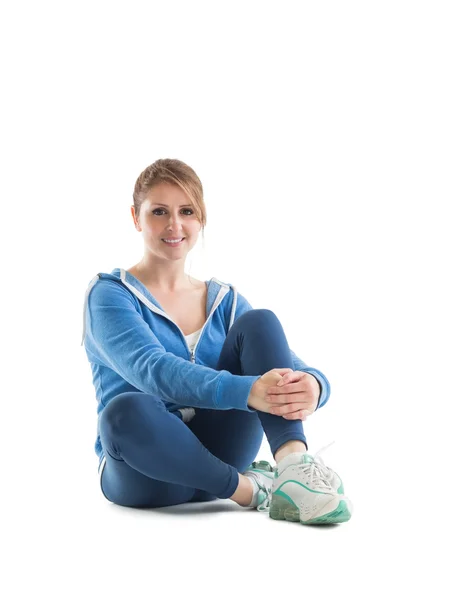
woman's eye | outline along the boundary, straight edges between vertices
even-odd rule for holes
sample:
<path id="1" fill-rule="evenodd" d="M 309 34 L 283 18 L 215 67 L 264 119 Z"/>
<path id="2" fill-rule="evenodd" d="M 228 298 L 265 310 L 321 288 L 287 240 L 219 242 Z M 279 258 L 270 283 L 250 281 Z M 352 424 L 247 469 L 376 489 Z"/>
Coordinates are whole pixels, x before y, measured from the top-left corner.
<path id="1" fill-rule="evenodd" d="M 157 214 L 158 211 L 163 212 L 164 212 L 164 209 L 156 209 L 152 211 L 154 213 L 152 214 Z M 193 210 L 191 209 L 184 209 L 182 210 L 187 211 L 192 214 L 193 214 Z"/>

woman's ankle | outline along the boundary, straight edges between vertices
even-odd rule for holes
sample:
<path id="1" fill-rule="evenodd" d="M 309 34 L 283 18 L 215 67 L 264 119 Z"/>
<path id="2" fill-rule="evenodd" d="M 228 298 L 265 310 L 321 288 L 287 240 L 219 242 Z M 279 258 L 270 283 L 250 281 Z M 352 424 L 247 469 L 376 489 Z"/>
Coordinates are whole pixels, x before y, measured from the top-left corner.
<path id="1" fill-rule="evenodd" d="M 239 484 L 234 494 L 229 498 L 241 506 L 248 506 L 251 502 L 253 498 L 254 490 L 254 486 L 252 480 L 248 477 L 239 473 Z"/>
<path id="2" fill-rule="evenodd" d="M 304 442 L 299 440 L 290 440 L 278 448 L 275 454 L 274 458 L 277 464 L 284 458 L 288 455 L 295 452 L 307 452 L 307 448 Z"/>

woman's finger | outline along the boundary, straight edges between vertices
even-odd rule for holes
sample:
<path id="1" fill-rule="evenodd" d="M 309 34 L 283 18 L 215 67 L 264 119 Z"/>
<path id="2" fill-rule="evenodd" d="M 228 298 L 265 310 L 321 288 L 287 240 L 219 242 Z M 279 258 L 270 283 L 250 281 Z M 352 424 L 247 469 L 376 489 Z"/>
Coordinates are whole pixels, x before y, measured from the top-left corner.
<path id="1" fill-rule="evenodd" d="M 291 420 L 300 420 L 305 421 L 309 415 L 306 411 L 297 411 L 293 413 L 288 413 L 284 415 L 282 415 L 284 419 Z"/>
<path id="2" fill-rule="evenodd" d="M 279 415 L 292 414 L 299 411 L 305 411 L 309 414 L 308 406 L 303 403 L 291 403 L 287 404 L 278 405 L 272 405 L 270 411 L 273 414 Z"/>
<path id="3" fill-rule="evenodd" d="M 275 387 L 267 389 L 267 394 L 270 396 L 270 400 L 275 403 L 290 403 L 300 401 L 304 401 L 304 393 L 301 388 L 300 384 L 294 383 L 290 383 L 284 387 Z"/>

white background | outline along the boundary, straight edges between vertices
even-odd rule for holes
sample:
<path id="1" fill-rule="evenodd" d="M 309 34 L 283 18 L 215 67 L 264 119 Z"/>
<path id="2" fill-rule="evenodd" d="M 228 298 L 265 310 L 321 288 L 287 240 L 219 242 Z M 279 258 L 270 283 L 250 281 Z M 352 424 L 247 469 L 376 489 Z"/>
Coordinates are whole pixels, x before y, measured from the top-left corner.
<path id="1" fill-rule="evenodd" d="M 232 598 L 237 596 L 346 598 L 457 597 L 450 547 L 456 547 L 457 307 L 456 283 L 457 121 L 457 19 L 455 2 L 376 2 L 25 2 L 5 3 L 0 14 L 0 39 L 2 60 L 1 145 L 3 354 L 2 501 L 5 598 L 144 598 L 171 597 Z M 133 186 L 139 173 L 158 158 L 180 158 L 201 177 L 209 217 L 204 240 L 191 253 L 187 272 L 201 280 L 213 277 L 234 284 L 255 308 L 270 308 L 280 318 L 292 349 L 308 364 L 322 370 L 331 382 L 333 395 L 326 406 L 303 424 L 312 454 L 334 440 L 323 459 L 340 473 L 355 510 L 352 520 L 336 527 L 316 528 L 276 521 L 226 500 L 191 507 L 141 511 L 112 505 L 99 492 L 95 452 L 96 404 L 90 369 L 81 341 L 84 292 L 96 273 L 133 265 L 142 257 L 143 245 L 130 216 Z M 258 458 L 272 459 L 265 442 Z"/>

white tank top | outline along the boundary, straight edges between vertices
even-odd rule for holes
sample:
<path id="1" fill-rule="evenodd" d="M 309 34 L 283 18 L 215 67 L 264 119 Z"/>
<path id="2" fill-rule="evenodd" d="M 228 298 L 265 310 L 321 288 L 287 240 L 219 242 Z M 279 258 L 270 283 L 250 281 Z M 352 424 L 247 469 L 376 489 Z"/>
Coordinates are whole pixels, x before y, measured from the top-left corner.
<path id="1" fill-rule="evenodd" d="M 203 328 L 202 328 L 197 331 L 185 336 L 186 341 L 191 351 L 195 350 L 194 349 L 200 334 Z"/>

